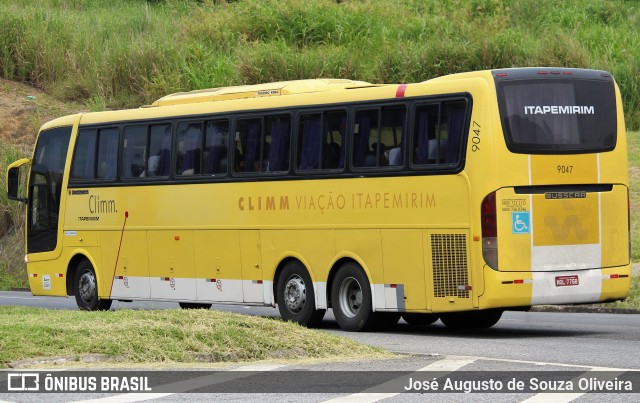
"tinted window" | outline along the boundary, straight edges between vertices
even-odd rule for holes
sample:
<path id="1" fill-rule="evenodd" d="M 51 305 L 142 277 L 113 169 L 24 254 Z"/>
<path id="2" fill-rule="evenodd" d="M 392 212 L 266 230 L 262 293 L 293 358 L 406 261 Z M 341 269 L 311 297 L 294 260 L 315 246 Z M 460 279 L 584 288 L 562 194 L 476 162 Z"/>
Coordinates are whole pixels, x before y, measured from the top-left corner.
<path id="1" fill-rule="evenodd" d="M 297 169 L 305 171 L 312 170 L 332 170 L 344 168 L 344 138 L 347 122 L 347 114 L 343 111 L 333 111 L 331 112 L 304 114 L 300 116 L 299 121 L 298 137 L 297 144 L 298 146 Z"/>
<path id="2" fill-rule="evenodd" d="M 229 124 L 227 120 L 214 121 L 207 122 L 206 127 L 205 149 L 203 161 L 204 162 L 203 171 L 204 174 L 222 174 L 226 173 L 228 164 L 231 160 L 228 154 L 229 134 Z"/>
<path id="3" fill-rule="evenodd" d="M 167 124 L 165 125 L 157 125 L 151 126 L 149 136 L 149 156 L 146 168 L 147 168 L 148 176 L 154 176 L 167 177 L 170 173 L 172 143 L 171 126 Z"/>
<path id="4" fill-rule="evenodd" d="M 84 129 L 79 131 L 74 154 L 71 173 L 71 179 L 78 180 L 106 179 L 113 180 L 116 178 L 117 169 L 119 134 L 119 130 L 115 128 L 109 128 L 105 129 Z"/>
<path id="5" fill-rule="evenodd" d="M 117 170 L 118 147 L 119 137 L 119 129 L 100 129 L 98 137 L 97 166 L 96 173 L 96 178 L 101 179 L 115 179 Z"/>
<path id="6" fill-rule="evenodd" d="M 263 118 L 244 119 L 237 121 L 235 140 L 234 171 L 240 173 L 247 172 L 284 172 L 289 170 L 289 158 L 291 119 L 289 115 L 276 115 Z"/>
<path id="7" fill-rule="evenodd" d="M 380 145 L 379 140 L 379 110 L 361 110 L 356 112 L 354 121 L 352 151 L 352 162 L 354 167 L 375 167 L 381 165 L 379 158 L 380 154 L 378 147 Z"/>
<path id="8" fill-rule="evenodd" d="M 95 158 L 97 135 L 97 130 L 93 130 L 80 130 L 78 136 L 74 153 L 71 175 L 72 179 L 94 179 Z"/>
<path id="9" fill-rule="evenodd" d="M 125 128 L 124 133 L 122 162 L 123 160 L 122 178 L 154 177 L 158 176 L 165 177 L 169 176 L 171 163 L 171 125 L 167 124 L 144 126 L 130 126 Z"/>
<path id="10" fill-rule="evenodd" d="M 201 173 L 201 163 L 203 140 L 203 124 L 199 122 L 195 123 L 182 123 L 178 125 L 178 131 L 176 171 L 176 175 L 192 175 Z"/>
<path id="11" fill-rule="evenodd" d="M 123 148 L 123 163 L 122 178 L 133 178 L 142 176 L 146 176 L 145 165 L 147 157 L 147 126 L 135 126 L 133 127 L 126 127 L 124 131 Z"/>
<path id="12" fill-rule="evenodd" d="M 406 110 L 404 106 L 384 107 L 371 110 L 358 110 L 355 115 L 353 137 L 352 159 L 354 167 L 372 167 L 401 166 L 404 162 L 404 149 L 402 140 L 406 116 Z M 394 158 L 390 162 L 390 157 Z"/>
<path id="13" fill-rule="evenodd" d="M 31 253 L 55 250 L 57 243 L 57 235 L 62 184 L 71 131 L 72 127 L 63 127 L 40 132 L 34 153 L 30 175 L 28 194 L 29 201 L 27 213 L 27 252 Z"/>
<path id="14" fill-rule="evenodd" d="M 417 166 L 432 167 L 448 167 L 459 164 L 461 158 L 465 135 L 466 118 L 467 114 L 465 101 L 452 101 L 420 106 L 416 108 L 413 132 L 413 141 L 412 164 Z"/>
<path id="15" fill-rule="evenodd" d="M 235 143 L 236 147 L 235 164 L 234 171 L 239 173 L 248 172 L 260 172 L 261 157 L 262 151 L 261 149 L 262 119 L 245 119 L 237 121 Z"/>
<path id="16" fill-rule="evenodd" d="M 515 152 L 528 153 L 541 153 L 592 152 L 612 150 L 615 146 L 616 138 L 616 105 L 613 81 L 577 79 L 546 79 L 503 80 L 498 85 L 499 102 L 502 124 L 509 149 Z"/>

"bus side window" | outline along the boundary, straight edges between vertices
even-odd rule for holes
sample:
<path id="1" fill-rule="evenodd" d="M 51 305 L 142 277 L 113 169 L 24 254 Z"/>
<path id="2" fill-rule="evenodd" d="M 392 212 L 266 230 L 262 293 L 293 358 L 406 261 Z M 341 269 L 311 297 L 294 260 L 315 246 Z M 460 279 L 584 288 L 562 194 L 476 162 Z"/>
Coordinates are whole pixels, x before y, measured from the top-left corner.
<path id="1" fill-rule="evenodd" d="M 344 167 L 345 158 L 344 154 L 344 145 L 347 122 L 347 113 L 344 111 L 333 111 L 325 113 L 325 122 L 323 158 L 323 163 L 322 168 L 327 169 L 339 169 Z"/>
<path id="2" fill-rule="evenodd" d="M 298 145 L 298 160 L 296 165 L 299 170 L 334 170 L 344 167 L 344 136 L 346 129 L 347 116 L 345 111 L 330 111 L 323 113 L 315 113 L 303 115 L 299 118 L 299 125 L 297 147 Z"/>
<path id="3" fill-rule="evenodd" d="M 460 160 L 466 111 L 466 101 L 454 101 L 452 102 L 444 102 L 439 104 L 418 106 L 416 112 L 413 147 L 414 145 L 413 165 L 428 165 L 457 164 Z"/>
<path id="4" fill-rule="evenodd" d="M 171 125 L 168 124 L 164 125 L 157 125 L 151 126 L 149 141 L 149 150 L 147 164 L 148 176 L 153 176 L 168 177 L 170 173 L 172 144 Z"/>
<path id="5" fill-rule="evenodd" d="M 202 142 L 202 123 L 198 122 L 192 122 L 190 123 L 182 123 L 178 125 L 178 132 L 176 170 L 176 174 L 183 176 L 200 174 Z"/>
<path id="6" fill-rule="evenodd" d="M 261 147 L 262 143 L 261 138 L 262 119 L 257 118 L 245 119 L 237 121 L 236 130 L 236 134 L 235 141 L 236 147 L 239 151 L 236 155 L 239 160 L 234 168 L 235 172 L 240 173 L 259 172 L 261 168 Z"/>
<path id="7" fill-rule="evenodd" d="M 441 152 L 444 163 L 453 164 L 457 164 L 460 159 L 461 151 L 463 140 L 463 132 L 466 113 L 466 104 L 463 100 L 458 102 L 447 102 L 443 104 L 442 113 L 443 111 L 443 120 L 446 121 L 446 134 L 442 134 L 441 137 L 446 137 L 446 147 Z"/>
<path id="8" fill-rule="evenodd" d="M 123 161 L 121 177 L 126 178 L 132 178 L 148 175 L 145 171 L 146 147 L 148 126 L 129 126 L 124 129 L 123 152 Z"/>
<path id="9" fill-rule="evenodd" d="M 312 170 L 320 168 L 320 147 L 322 143 L 322 115 L 319 113 L 303 115 L 299 118 L 298 143 L 298 157 L 297 168 L 301 170 Z"/>
<path id="10" fill-rule="evenodd" d="M 97 129 L 83 130 L 85 129 L 79 131 L 74 152 L 71 174 L 71 179 L 76 179 L 80 180 L 87 179 L 93 179 L 95 166 L 95 156 L 97 136 Z"/>
<path id="11" fill-rule="evenodd" d="M 421 165 L 432 164 L 437 163 L 437 158 L 439 154 L 439 145 L 437 137 L 439 113 L 439 104 L 433 105 L 426 105 L 418 107 L 415 114 L 414 135 L 413 143 L 414 151 L 412 156 L 414 165 Z"/>
<path id="12" fill-rule="evenodd" d="M 97 179 L 115 179 L 116 177 L 118 152 L 119 134 L 119 129 L 112 128 L 99 130 L 97 161 Z"/>
<path id="13" fill-rule="evenodd" d="M 229 122 L 226 120 L 207 122 L 206 128 L 205 149 L 203 156 L 203 173 L 208 175 L 215 174 L 226 174 L 229 160 L 230 161 L 228 153 Z"/>
<path id="14" fill-rule="evenodd" d="M 352 161 L 354 167 L 375 167 L 379 165 L 377 159 L 377 154 L 383 151 L 384 145 L 379 142 L 378 110 L 363 110 L 356 113 L 355 118 L 353 134 Z"/>
<path id="15" fill-rule="evenodd" d="M 266 119 L 266 131 L 263 143 L 263 150 L 262 154 L 263 168 L 265 172 L 289 171 L 290 138 L 291 126 L 291 119 L 289 115 L 282 116 L 268 116 Z"/>
<path id="16" fill-rule="evenodd" d="M 406 108 L 403 106 L 385 107 L 382 110 L 382 121 L 380 135 L 380 143 L 387 146 L 386 150 L 381 149 L 380 153 L 377 157 L 381 165 L 397 166 L 404 165 L 403 139 L 404 135 L 404 130 L 406 118 Z"/>

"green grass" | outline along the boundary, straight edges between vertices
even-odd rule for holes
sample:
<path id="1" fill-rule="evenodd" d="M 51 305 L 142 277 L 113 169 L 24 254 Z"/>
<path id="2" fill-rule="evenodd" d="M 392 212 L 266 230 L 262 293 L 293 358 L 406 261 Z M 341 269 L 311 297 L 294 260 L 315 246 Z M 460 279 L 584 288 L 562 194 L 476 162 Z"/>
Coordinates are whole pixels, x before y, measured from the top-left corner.
<path id="1" fill-rule="evenodd" d="M 24 2 L 0 0 L 0 77 L 32 83 L 67 99 L 89 100 L 94 108 L 140 106 L 170 92 L 278 80 L 324 77 L 349 78 L 375 82 L 415 82 L 455 72 L 517 66 L 561 66 L 605 69 L 613 73 L 621 87 L 628 124 L 635 129 L 640 126 L 640 6 L 634 1 L 598 0 L 468 0 L 421 1 L 417 0 L 363 1 L 337 1 L 269 0 L 264 1 L 164 0 L 147 1 L 43 0 Z"/>
<path id="2" fill-rule="evenodd" d="M 640 273 L 636 273 L 636 274 L 632 276 L 630 289 L 629 296 L 626 300 L 621 302 L 619 301 L 602 305 L 595 305 L 598 306 L 611 307 L 615 308 L 630 309 L 640 309 Z"/>
<path id="3" fill-rule="evenodd" d="M 24 204 L 8 201 L 6 190 L 6 168 L 12 162 L 24 156 L 25 151 L 23 147 L 8 143 L 0 144 L 0 190 L 0 225 L 0 291 L 16 287 L 20 288 L 29 286 L 26 271 L 23 259 L 24 253 L 24 238 L 23 234 L 24 222 Z"/>
<path id="4" fill-rule="evenodd" d="M 123 310 L 100 312 L 68 311 L 21 307 L 0 307 L 0 367 L 5 367 L 13 361 L 38 358 L 65 357 L 80 360 L 83 354 L 100 354 L 106 356 L 109 362 L 129 364 L 140 363 L 159 363 L 168 364 L 194 362 L 252 361 L 279 358 L 295 358 L 348 359 L 358 357 L 389 357 L 382 349 L 367 346 L 349 339 L 307 329 L 294 323 L 245 315 L 206 310 L 168 310 L 146 311 Z"/>
<path id="5" fill-rule="evenodd" d="M 628 149 L 629 171 L 629 190 L 631 214 L 631 231 L 632 247 L 631 254 L 632 261 L 636 262 L 640 262 L 640 132 L 628 132 Z"/>

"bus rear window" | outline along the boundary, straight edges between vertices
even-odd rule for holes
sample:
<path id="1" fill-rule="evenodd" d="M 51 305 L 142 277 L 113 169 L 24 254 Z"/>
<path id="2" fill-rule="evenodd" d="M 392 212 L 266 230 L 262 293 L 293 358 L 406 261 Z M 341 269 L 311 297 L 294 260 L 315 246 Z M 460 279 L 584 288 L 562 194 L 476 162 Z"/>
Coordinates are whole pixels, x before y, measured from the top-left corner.
<path id="1" fill-rule="evenodd" d="M 585 153 L 609 151 L 615 149 L 617 124 L 616 103 L 613 80 L 572 79 L 562 78 L 537 78 L 533 79 L 501 80 L 497 83 L 498 98 L 502 125 L 508 147 L 512 152 L 532 154 L 576 153 Z"/>

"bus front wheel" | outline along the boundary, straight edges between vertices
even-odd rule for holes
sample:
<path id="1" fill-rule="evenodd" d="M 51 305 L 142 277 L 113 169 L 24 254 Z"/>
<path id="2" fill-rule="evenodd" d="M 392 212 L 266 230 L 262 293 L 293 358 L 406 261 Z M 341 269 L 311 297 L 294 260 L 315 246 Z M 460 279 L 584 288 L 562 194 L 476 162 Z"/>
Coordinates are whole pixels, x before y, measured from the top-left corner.
<path id="1" fill-rule="evenodd" d="M 331 288 L 331 302 L 335 318 L 341 328 L 348 331 L 359 331 L 372 329 L 376 325 L 377 319 L 372 309 L 372 297 L 370 283 L 364 271 L 356 263 L 347 263 L 339 269 L 333 281 Z"/>
<path id="2" fill-rule="evenodd" d="M 79 263 L 76 271 L 74 281 L 74 293 L 78 307 L 82 310 L 92 311 L 101 310 L 109 310 L 111 306 L 112 301 L 108 299 L 100 299 L 98 295 L 98 286 L 95 271 L 89 261 L 84 260 Z"/>
<path id="3" fill-rule="evenodd" d="M 313 283 L 305 267 L 300 262 L 292 261 L 285 265 L 278 278 L 277 287 L 277 302 L 279 311 L 283 320 L 296 322 L 304 326 L 311 327 L 315 327 L 319 325 L 327 311 L 315 309 L 315 296 Z"/>

